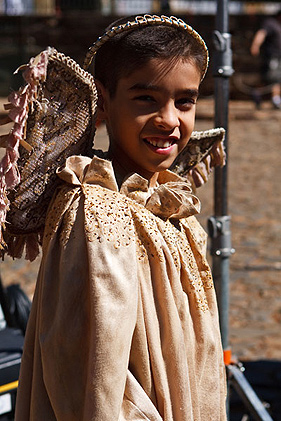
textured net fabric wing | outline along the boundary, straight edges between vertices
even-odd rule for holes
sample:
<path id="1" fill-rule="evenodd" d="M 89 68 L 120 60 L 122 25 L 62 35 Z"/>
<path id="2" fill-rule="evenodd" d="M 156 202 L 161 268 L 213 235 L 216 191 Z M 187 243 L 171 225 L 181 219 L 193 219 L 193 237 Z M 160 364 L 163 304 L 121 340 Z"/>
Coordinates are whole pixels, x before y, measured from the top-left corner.
<path id="1" fill-rule="evenodd" d="M 216 128 L 204 131 L 194 131 L 188 143 L 181 153 L 177 157 L 170 169 L 177 174 L 190 180 L 193 186 L 194 190 L 207 182 L 210 174 L 214 167 L 222 167 L 225 163 L 224 139 L 225 135 L 225 129 L 221 128 Z"/>
<path id="2" fill-rule="evenodd" d="M 15 94 L 11 100 L 17 97 L 17 106 L 21 98 L 23 107 L 15 107 L 17 116 L 27 110 L 26 118 L 22 118 L 25 134 L 20 135 L 19 142 L 24 146 L 19 146 L 18 161 L 13 163 L 14 173 L 16 166 L 19 173 L 20 182 L 16 181 L 10 183 L 10 187 L 17 186 L 9 191 L 8 182 L 6 187 L 9 204 L 9 209 L 6 216 L 4 239 L 6 244 L 4 250 L 14 257 L 20 257 L 25 246 L 28 259 L 33 260 L 39 251 L 38 246 L 44 228 L 46 212 L 54 191 L 60 182 L 55 170 L 62 164 L 69 155 L 80 154 L 91 156 L 95 129 L 95 113 L 97 96 L 93 77 L 81 68 L 76 62 L 53 49 L 49 49 L 22 68 L 24 78 L 28 83 L 26 88 Z M 42 61 L 45 56 L 45 73 L 41 68 L 41 77 L 37 78 L 36 68 Z M 11 109 L 10 117 L 16 122 Z M 22 98 L 29 91 L 28 98 Z"/>

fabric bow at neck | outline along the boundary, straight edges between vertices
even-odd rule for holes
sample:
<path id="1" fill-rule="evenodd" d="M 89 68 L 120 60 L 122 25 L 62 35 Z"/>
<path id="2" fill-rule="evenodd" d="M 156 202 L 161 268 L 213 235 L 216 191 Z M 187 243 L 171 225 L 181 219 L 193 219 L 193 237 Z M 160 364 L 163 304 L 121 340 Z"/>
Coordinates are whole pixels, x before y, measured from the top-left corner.
<path id="1" fill-rule="evenodd" d="M 92 158 L 81 156 L 72 156 L 66 159 L 65 165 L 57 170 L 58 176 L 63 180 L 68 183 L 76 186 L 85 184 L 94 185 L 98 185 L 113 191 L 119 192 L 129 198 L 144 206 L 155 215 L 165 220 L 171 218 L 177 219 L 184 218 L 199 213 L 201 205 L 199 200 L 192 192 L 190 182 L 167 170 L 160 173 L 157 181 L 158 185 L 150 189 L 148 181 L 137 173 L 129 174 L 123 181 L 119 190 L 113 167 L 111 161 L 95 156 Z"/>

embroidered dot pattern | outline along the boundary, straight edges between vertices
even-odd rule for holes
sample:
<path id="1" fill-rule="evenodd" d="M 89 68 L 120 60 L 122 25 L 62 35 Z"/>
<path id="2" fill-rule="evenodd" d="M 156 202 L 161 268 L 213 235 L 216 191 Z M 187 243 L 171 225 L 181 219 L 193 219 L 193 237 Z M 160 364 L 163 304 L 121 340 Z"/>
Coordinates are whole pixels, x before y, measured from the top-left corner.
<path id="1" fill-rule="evenodd" d="M 197 233 L 197 229 L 192 218 L 183 219 L 179 225 L 180 230 L 172 224 L 169 220 L 165 221 L 154 215 L 142 205 L 121 194 L 96 185 L 84 185 L 75 189 L 62 188 L 53 203 L 46 222 L 45 241 L 49 241 L 55 235 L 60 225 L 59 236 L 61 244 L 65 246 L 70 237 L 75 221 L 80 200 L 84 199 L 85 227 L 85 233 L 87 240 L 91 242 L 96 241 L 100 242 L 105 241 L 112 242 L 116 248 L 129 246 L 133 241 L 136 245 L 137 256 L 140 263 L 155 258 L 159 264 L 165 264 L 166 259 L 164 248 L 167 247 L 172 258 L 174 267 L 180 275 L 182 270 L 187 274 L 188 282 L 182 282 L 183 290 L 189 295 L 193 297 L 198 309 L 204 312 L 209 309 L 206 294 L 207 290 L 213 288 L 213 282 L 207 262 L 202 256 L 200 252 L 204 245 L 205 235 L 203 230 L 198 234 L 193 234 L 195 228 Z"/>

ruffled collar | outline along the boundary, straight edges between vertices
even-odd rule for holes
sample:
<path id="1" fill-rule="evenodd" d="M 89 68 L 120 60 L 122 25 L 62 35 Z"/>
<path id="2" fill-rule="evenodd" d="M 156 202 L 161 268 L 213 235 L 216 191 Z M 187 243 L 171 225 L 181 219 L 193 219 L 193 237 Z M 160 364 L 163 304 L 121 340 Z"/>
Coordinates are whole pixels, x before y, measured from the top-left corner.
<path id="1" fill-rule="evenodd" d="M 119 188 L 111 161 L 95 156 L 92 158 L 81 156 L 72 156 L 66 159 L 65 165 L 57 170 L 58 176 L 67 183 L 74 185 L 81 185 L 85 184 L 98 185 L 113 191 L 117 191 L 129 198 L 144 206 L 154 214 L 165 220 L 172 218 L 178 219 L 187 217 L 196 214 L 200 212 L 200 200 L 192 193 L 191 184 L 187 180 L 182 178 L 168 170 L 159 173 L 158 184 L 155 188 L 150 188 L 147 180 L 136 173 L 131 174 L 126 177 Z"/>

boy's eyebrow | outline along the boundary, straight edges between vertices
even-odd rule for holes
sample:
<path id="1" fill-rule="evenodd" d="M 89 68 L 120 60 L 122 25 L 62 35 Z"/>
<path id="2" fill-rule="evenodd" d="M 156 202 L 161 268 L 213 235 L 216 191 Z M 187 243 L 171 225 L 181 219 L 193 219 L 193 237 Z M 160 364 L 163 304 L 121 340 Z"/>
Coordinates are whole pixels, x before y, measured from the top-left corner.
<path id="1" fill-rule="evenodd" d="M 129 88 L 129 91 L 139 90 L 140 91 L 144 90 L 142 91 L 148 90 L 157 92 L 161 91 L 161 87 L 160 87 L 157 85 L 148 84 L 142 83 L 137 83 L 135 84 Z M 191 89 L 187 88 L 180 91 L 178 92 L 181 94 L 190 96 L 194 97 L 198 97 L 199 93 L 199 90 L 197 89 Z"/>

